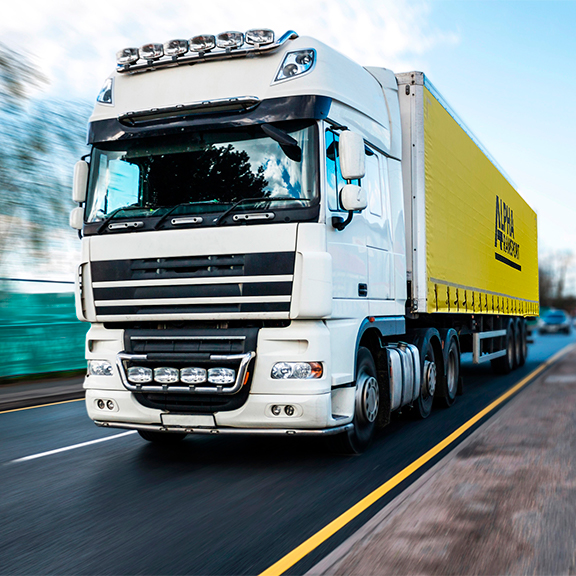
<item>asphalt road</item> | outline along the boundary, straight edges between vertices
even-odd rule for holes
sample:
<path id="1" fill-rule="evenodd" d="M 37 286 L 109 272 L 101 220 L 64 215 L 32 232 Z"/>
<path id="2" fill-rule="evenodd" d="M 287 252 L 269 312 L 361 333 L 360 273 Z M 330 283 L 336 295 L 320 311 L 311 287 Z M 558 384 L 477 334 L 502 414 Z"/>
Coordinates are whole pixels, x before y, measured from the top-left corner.
<path id="1" fill-rule="evenodd" d="M 489 366 L 464 365 L 465 392 L 450 409 L 436 409 L 427 421 L 412 421 L 407 414 L 396 418 L 378 437 L 367 453 L 352 458 L 328 454 L 322 441 L 298 438 L 268 439 L 264 438 L 188 437 L 180 446 L 167 449 L 148 444 L 136 434 L 96 428 L 86 416 L 83 401 L 0 414 L 0 574 L 258 574 L 442 440 L 559 349 L 576 340 L 574 336 L 537 337 L 525 366 L 507 376 L 493 377 Z M 288 573 L 304 573 L 438 460 L 436 458 L 293 567 Z M 64 451 L 59 449 L 104 438 L 108 440 Z M 51 451 L 35 459 L 21 459 Z"/>

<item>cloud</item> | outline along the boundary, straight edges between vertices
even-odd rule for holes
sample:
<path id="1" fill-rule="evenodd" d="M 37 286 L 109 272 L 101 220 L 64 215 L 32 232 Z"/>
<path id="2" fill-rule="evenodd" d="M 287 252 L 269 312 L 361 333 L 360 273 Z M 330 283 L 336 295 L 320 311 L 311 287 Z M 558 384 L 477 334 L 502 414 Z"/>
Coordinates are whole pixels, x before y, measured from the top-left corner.
<path id="1" fill-rule="evenodd" d="M 231 0 L 213 0 L 209 3 L 191 0 L 160 4 L 154 0 L 140 0 L 136 3 L 113 0 L 53 0 L 36 4 L 33 11 L 26 2 L 13 2 L 3 8 L 3 17 L 0 23 L 0 35 L 3 41 L 29 53 L 34 61 L 50 80 L 49 93 L 93 100 L 104 80 L 115 66 L 115 51 L 127 46 L 138 46 L 151 41 L 161 42 L 177 37 L 188 37 L 201 33 L 216 33 L 229 29 L 244 30 L 255 27 L 271 27 L 279 34 L 292 28 L 301 35 L 311 35 L 332 46 L 362 64 L 384 66 L 398 71 L 409 69 L 411 60 L 436 46 L 459 41 L 454 34 L 431 28 L 428 17 L 433 8 L 429 1 L 419 0 L 329 0 L 292 0 L 288 5 L 264 0 L 253 0 L 247 4 Z"/>

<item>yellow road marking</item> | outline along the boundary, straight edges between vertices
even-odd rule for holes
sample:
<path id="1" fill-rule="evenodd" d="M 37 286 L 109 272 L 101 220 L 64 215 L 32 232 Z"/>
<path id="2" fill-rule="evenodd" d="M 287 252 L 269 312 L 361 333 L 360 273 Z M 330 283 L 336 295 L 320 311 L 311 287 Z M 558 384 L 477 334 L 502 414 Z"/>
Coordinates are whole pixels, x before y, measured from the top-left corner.
<path id="1" fill-rule="evenodd" d="M 1 414 L 20 411 L 33 409 L 36 408 L 56 405 L 61 404 L 69 403 L 73 402 L 84 401 L 84 398 L 80 398 L 82 399 L 77 399 L 50 403 L 37 405 L 29 407 L 26 407 L 8 410 L 4 411 L 0 411 L 0 415 Z"/>
<path id="2" fill-rule="evenodd" d="M 260 576 L 278 576 L 282 574 L 331 537 L 338 531 L 385 495 L 447 447 L 485 416 L 527 384 L 536 376 L 561 357 L 576 348 L 576 344 L 571 344 L 558 352 L 498 398 L 482 410 L 438 444 L 393 477 L 365 497 L 319 531 L 260 574 Z"/>

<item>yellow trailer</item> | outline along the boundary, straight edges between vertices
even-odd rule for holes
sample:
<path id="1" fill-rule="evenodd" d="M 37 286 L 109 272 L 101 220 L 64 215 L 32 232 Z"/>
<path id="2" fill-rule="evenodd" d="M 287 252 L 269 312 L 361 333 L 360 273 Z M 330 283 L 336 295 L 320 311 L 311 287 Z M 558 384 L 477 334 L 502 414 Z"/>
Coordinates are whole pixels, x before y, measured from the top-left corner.
<path id="1" fill-rule="evenodd" d="M 410 309 L 413 314 L 433 313 L 538 316 L 537 218 L 535 213 L 514 188 L 509 179 L 470 131 L 449 107 L 422 72 L 411 72 L 398 75 L 403 142 L 403 174 L 407 237 L 407 257 Z"/>

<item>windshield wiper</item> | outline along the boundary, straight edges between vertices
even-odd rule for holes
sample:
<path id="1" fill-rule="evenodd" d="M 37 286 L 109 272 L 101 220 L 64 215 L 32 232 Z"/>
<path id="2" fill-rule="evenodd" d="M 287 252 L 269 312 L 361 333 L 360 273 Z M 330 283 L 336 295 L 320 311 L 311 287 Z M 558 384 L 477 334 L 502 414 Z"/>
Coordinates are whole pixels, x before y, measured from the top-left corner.
<path id="1" fill-rule="evenodd" d="M 262 124 L 261 127 L 264 133 L 278 143 L 283 151 L 288 157 L 290 159 L 296 162 L 301 162 L 302 158 L 302 150 L 298 144 L 297 140 L 284 131 L 276 127 L 269 124 Z"/>
<path id="2" fill-rule="evenodd" d="M 97 231 L 97 235 L 101 232 L 117 214 L 123 211 L 141 210 L 146 208 L 141 206 L 128 206 L 126 207 L 121 207 L 115 210 L 108 215 L 101 223 Z"/>
<path id="3" fill-rule="evenodd" d="M 180 203 L 172 207 L 158 220 L 154 226 L 155 231 L 162 223 L 179 208 L 185 206 L 199 205 L 210 204 L 221 204 L 220 202 L 215 200 L 210 201 L 192 202 L 186 202 Z"/>
<path id="4" fill-rule="evenodd" d="M 296 200 L 301 201 L 305 199 L 301 199 L 292 197 L 276 197 L 272 198 L 268 197 L 261 198 L 243 198 L 236 202 L 228 209 L 218 217 L 215 221 L 215 225 L 219 226 L 226 216 L 232 212 L 238 207 L 245 203 L 252 202 L 264 202 L 269 203 L 277 201 L 288 201 Z"/>

